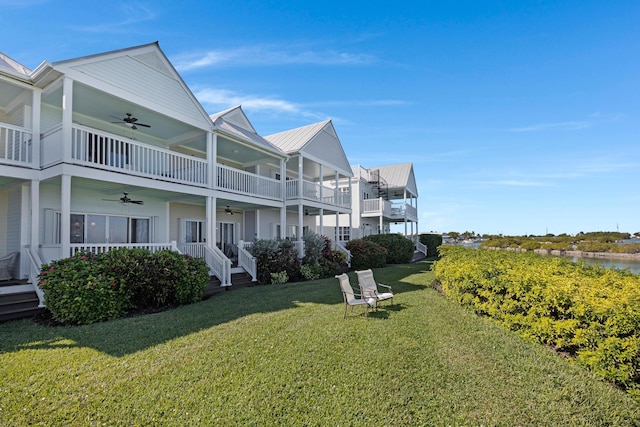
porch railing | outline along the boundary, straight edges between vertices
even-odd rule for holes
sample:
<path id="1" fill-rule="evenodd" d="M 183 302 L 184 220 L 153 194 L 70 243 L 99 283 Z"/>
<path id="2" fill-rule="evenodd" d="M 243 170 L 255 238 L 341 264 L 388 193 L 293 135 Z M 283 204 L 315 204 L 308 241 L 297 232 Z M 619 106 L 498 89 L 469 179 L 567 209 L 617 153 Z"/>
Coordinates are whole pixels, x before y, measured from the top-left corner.
<path id="1" fill-rule="evenodd" d="M 153 253 L 162 250 L 178 251 L 178 248 L 175 242 L 171 242 L 167 243 L 100 243 L 92 244 L 88 243 L 74 244 L 70 244 L 70 252 L 69 256 L 73 256 L 80 251 L 84 251 L 96 254 L 109 252 L 110 250 L 118 248 L 133 248 L 146 249 Z"/>
<path id="2" fill-rule="evenodd" d="M 181 252 L 199 258 L 204 258 L 210 269 L 210 273 L 216 276 L 220 281 L 222 286 L 231 286 L 231 262 L 218 247 L 211 248 L 203 243 L 185 243 L 179 245 L 178 248 Z"/>
<path id="3" fill-rule="evenodd" d="M 72 138 L 71 157 L 74 162 L 113 171 L 122 171 L 131 174 L 204 187 L 208 187 L 208 166 L 206 160 L 122 138 L 122 137 L 75 124 L 72 128 Z"/>
<path id="4" fill-rule="evenodd" d="M 337 196 L 334 188 L 329 187 L 313 182 L 304 180 L 302 184 L 302 191 L 299 191 L 299 180 L 291 180 L 286 182 L 286 195 L 287 199 L 295 199 L 300 198 L 323 203 L 335 206 L 347 207 L 351 207 L 351 194 L 348 192 L 338 192 Z"/>
<path id="5" fill-rule="evenodd" d="M 30 165 L 32 158 L 32 132 L 27 129 L 16 126 L 5 124 L 0 124 L 0 162 L 4 163 L 26 165 Z"/>
<path id="6" fill-rule="evenodd" d="M 277 200 L 282 200 L 282 187 L 280 181 L 223 165 L 217 165 L 217 180 L 216 184 L 218 189 L 231 191 L 235 193 L 261 197 Z"/>
<path id="7" fill-rule="evenodd" d="M 417 219 L 417 209 L 414 207 L 406 203 L 392 203 L 381 198 L 369 199 L 363 200 L 362 213 L 365 214 L 381 215 L 388 218 L 401 220 L 405 218 L 405 212 L 409 219 Z"/>
<path id="8" fill-rule="evenodd" d="M 256 259 L 247 249 L 253 244 L 250 242 L 239 241 L 238 248 L 238 266 L 242 267 L 252 277 L 252 281 L 257 281 L 257 264 Z"/>

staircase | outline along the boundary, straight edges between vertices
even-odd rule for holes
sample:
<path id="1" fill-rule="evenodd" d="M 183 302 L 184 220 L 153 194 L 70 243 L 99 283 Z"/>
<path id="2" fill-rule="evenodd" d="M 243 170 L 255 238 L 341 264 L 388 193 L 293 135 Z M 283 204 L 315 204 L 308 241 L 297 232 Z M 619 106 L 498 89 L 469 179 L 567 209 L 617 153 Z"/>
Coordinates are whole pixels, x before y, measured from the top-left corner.
<path id="1" fill-rule="evenodd" d="M 205 299 L 210 297 L 216 294 L 224 291 L 246 287 L 254 286 L 257 282 L 253 282 L 251 277 L 248 273 L 244 272 L 240 272 L 236 273 L 231 273 L 231 286 L 222 286 L 220 281 L 216 276 L 211 276 L 209 284 L 205 291 Z"/>
<path id="2" fill-rule="evenodd" d="M 388 193 L 388 185 L 386 181 L 381 176 L 379 170 L 374 170 L 370 172 L 369 183 L 376 192 L 376 198 L 381 198 L 384 200 L 389 200 Z"/>
<path id="3" fill-rule="evenodd" d="M 25 282 L 4 282 L 0 287 L 0 322 L 3 322 L 28 317 L 32 317 L 43 312 L 44 308 L 39 307 L 39 300 L 37 295 L 30 285 Z"/>

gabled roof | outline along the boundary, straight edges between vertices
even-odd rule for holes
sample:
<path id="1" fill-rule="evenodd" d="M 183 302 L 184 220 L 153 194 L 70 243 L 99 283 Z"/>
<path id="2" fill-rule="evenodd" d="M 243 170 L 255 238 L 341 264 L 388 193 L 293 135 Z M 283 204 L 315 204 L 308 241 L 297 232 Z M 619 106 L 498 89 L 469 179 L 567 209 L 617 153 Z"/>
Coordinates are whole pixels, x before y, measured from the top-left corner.
<path id="1" fill-rule="evenodd" d="M 321 122 L 274 134 L 264 137 L 269 141 L 286 153 L 292 155 L 302 154 L 306 158 L 316 161 L 317 163 L 329 166 L 345 176 L 353 176 L 350 166 L 331 120 L 327 120 Z"/>
<path id="2" fill-rule="evenodd" d="M 206 112 L 160 48 L 158 42 L 66 60 L 51 63 L 44 61 L 33 73 L 34 82 L 42 88 L 63 74 L 77 82 L 134 102 L 145 107 L 202 128 L 210 128 L 211 124 Z"/>
<path id="3" fill-rule="evenodd" d="M 215 128 L 221 132 L 244 141 L 249 142 L 263 149 L 282 157 L 287 157 L 285 153 L 266 139 L 257 134 L 240 105 L 218 113 L 212 114 L 210 118 Z"/>
<path id="4" fill-rule="evenodd" d="M 31 74 L 31 70 L 8 56 L 0 51 L 0 71 L 20 78 L 24 80 L 28 80 Z"/>
<path id="5" fill-rule="evenodd" d="M 418 192 L 412 163 L 406 163 L 402 164 L 398 164 L 369 168 L 370 171 L 377 170 L 379 171 L 380 175 L 386 182 L 389 189 L 396 188 L 406 188 L 411 193 L 417 197 L 418 196 Z"/>

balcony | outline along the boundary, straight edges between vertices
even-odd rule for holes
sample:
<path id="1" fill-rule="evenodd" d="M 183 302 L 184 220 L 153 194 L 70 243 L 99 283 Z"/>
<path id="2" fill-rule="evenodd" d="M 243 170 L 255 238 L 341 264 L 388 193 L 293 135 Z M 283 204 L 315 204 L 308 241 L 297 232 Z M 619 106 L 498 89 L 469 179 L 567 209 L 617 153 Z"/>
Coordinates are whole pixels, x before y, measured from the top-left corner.
<path id="1" fill-rule="evenodd" d="M 0 163 L 5 164 L 25 166 L 31 166 L 32 154 L 32 134 L 30 130 L 16 126 L 0 123 Z"/>
<path id="2" fill-rule="evenodd" d="M 406 215 L 406 219 L 412 221 L 417 221 L 417 209 L 409 204 L 403 203 L 392 203 L 381 198 L 369 199 L 363 200 L 362 209 L 362 215 L 371 217 L 382 216 L 390 220 L 404 220 Z"/>
<path id="3" fill-rule="evenodd" d="M 351 207 L 351 194 L 348 192 L 338 192 L 337 196 L 334 188 L 323 186 L 320 184 L 304 180 L 302 183 L 302 188 L 300 192 L 299 180 L 291 180 L 286 182 L 286 192 L 287 200 L 302 198 L 302 199 L 315 202 L 319 202 L 324 204 L 346 208 Z"/>
<path id="4" fill-rule="evenodd" d="M 216 186 L 219 190 L 232 192 L 237 194 L 241 194 L 260 197 L 275 200 L 282 200 L 282 186 L 279 180 L 274 179 L 258 175 L 241 170 L 222 165 L 217 165 L 217 175 Z"/>

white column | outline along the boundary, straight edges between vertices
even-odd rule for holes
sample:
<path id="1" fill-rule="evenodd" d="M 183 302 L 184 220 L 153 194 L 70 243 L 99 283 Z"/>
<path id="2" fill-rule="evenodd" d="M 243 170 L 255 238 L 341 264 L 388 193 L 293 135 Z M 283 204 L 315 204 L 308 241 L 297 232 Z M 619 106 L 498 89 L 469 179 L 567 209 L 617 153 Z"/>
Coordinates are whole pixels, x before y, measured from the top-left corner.
<path id="1" fill-rule="evenodd" d="M 319 166 L 319 178 L 318 180 L 320 185 L 319 194 L 320 201 L 324 201 L 324 175 L 323 166 L 321 163 Z"/>
<path id="2" fill-rule="evenodd" d="M 59 254 L 60 258 L 68 258 L 70 255 L 70 225 L 71 203 L 71 175 L 61 175 L 61 222 L 60 226 L 61 238 L 61 253 Z"/>
<path id="3" fill-rule="evenodd" d="M 320 235 L 324 235 L 324 228 L 323 224 L 324 210 L 323 208 L 320 208 L 319 213 L 319 233 Z"/>
<path id="4" fill-rule="evenodd" d="M 206 200 L 206 237 L 206 245 L 211 248 L 215 247 L 216 231 L 216 225 L 217 221 L 216 214 L 216 209 L 217 197 L 207 197 Z"/>
<path id="5" fill-rule="evenodd" d="M 209 181 L 208 186 L 210 188 L 217 188 L 217 160 L 217 135 L 211 132 L 207 132 L 207 162 L 209 173 L 207 177 Z"/>
<path id="6" fill-rule="evenodd" d="M 33 168 L 39 168 L 41 164 L 40 152 L 41 148 L 40 135 L 41 131 L 40 127 L 41 115 L 41 91 L 36 89 L 32 93 L 32 114 L 31 118 L 32 142 L 32 153 L 31 164 Z"/>
<path id="7" fill-rule="evenodd" d="M 39 230 L 40 224 L 39 217 L 40 213 L 39 202 L 40 196 L 39 181 L 35 180 L 31 180 L 31 207 L 30 218 L 31 222 L 30 231 L 30 247 L 34 253 L 38 253 L 39 239 Z"/>
<path id="8" fill-rule="evenodd" d="M 73 80 L 65 76 L 63 79 L 62 112 L 62 143 L 63 147 L 62 160 L 66 163 L 70 163 L 71 159 L 72 124 L 73 100 Z M 68 252 L 65 257 L 69 256 Z M 67 235 L 67 240 L 70 238 Z"/>

